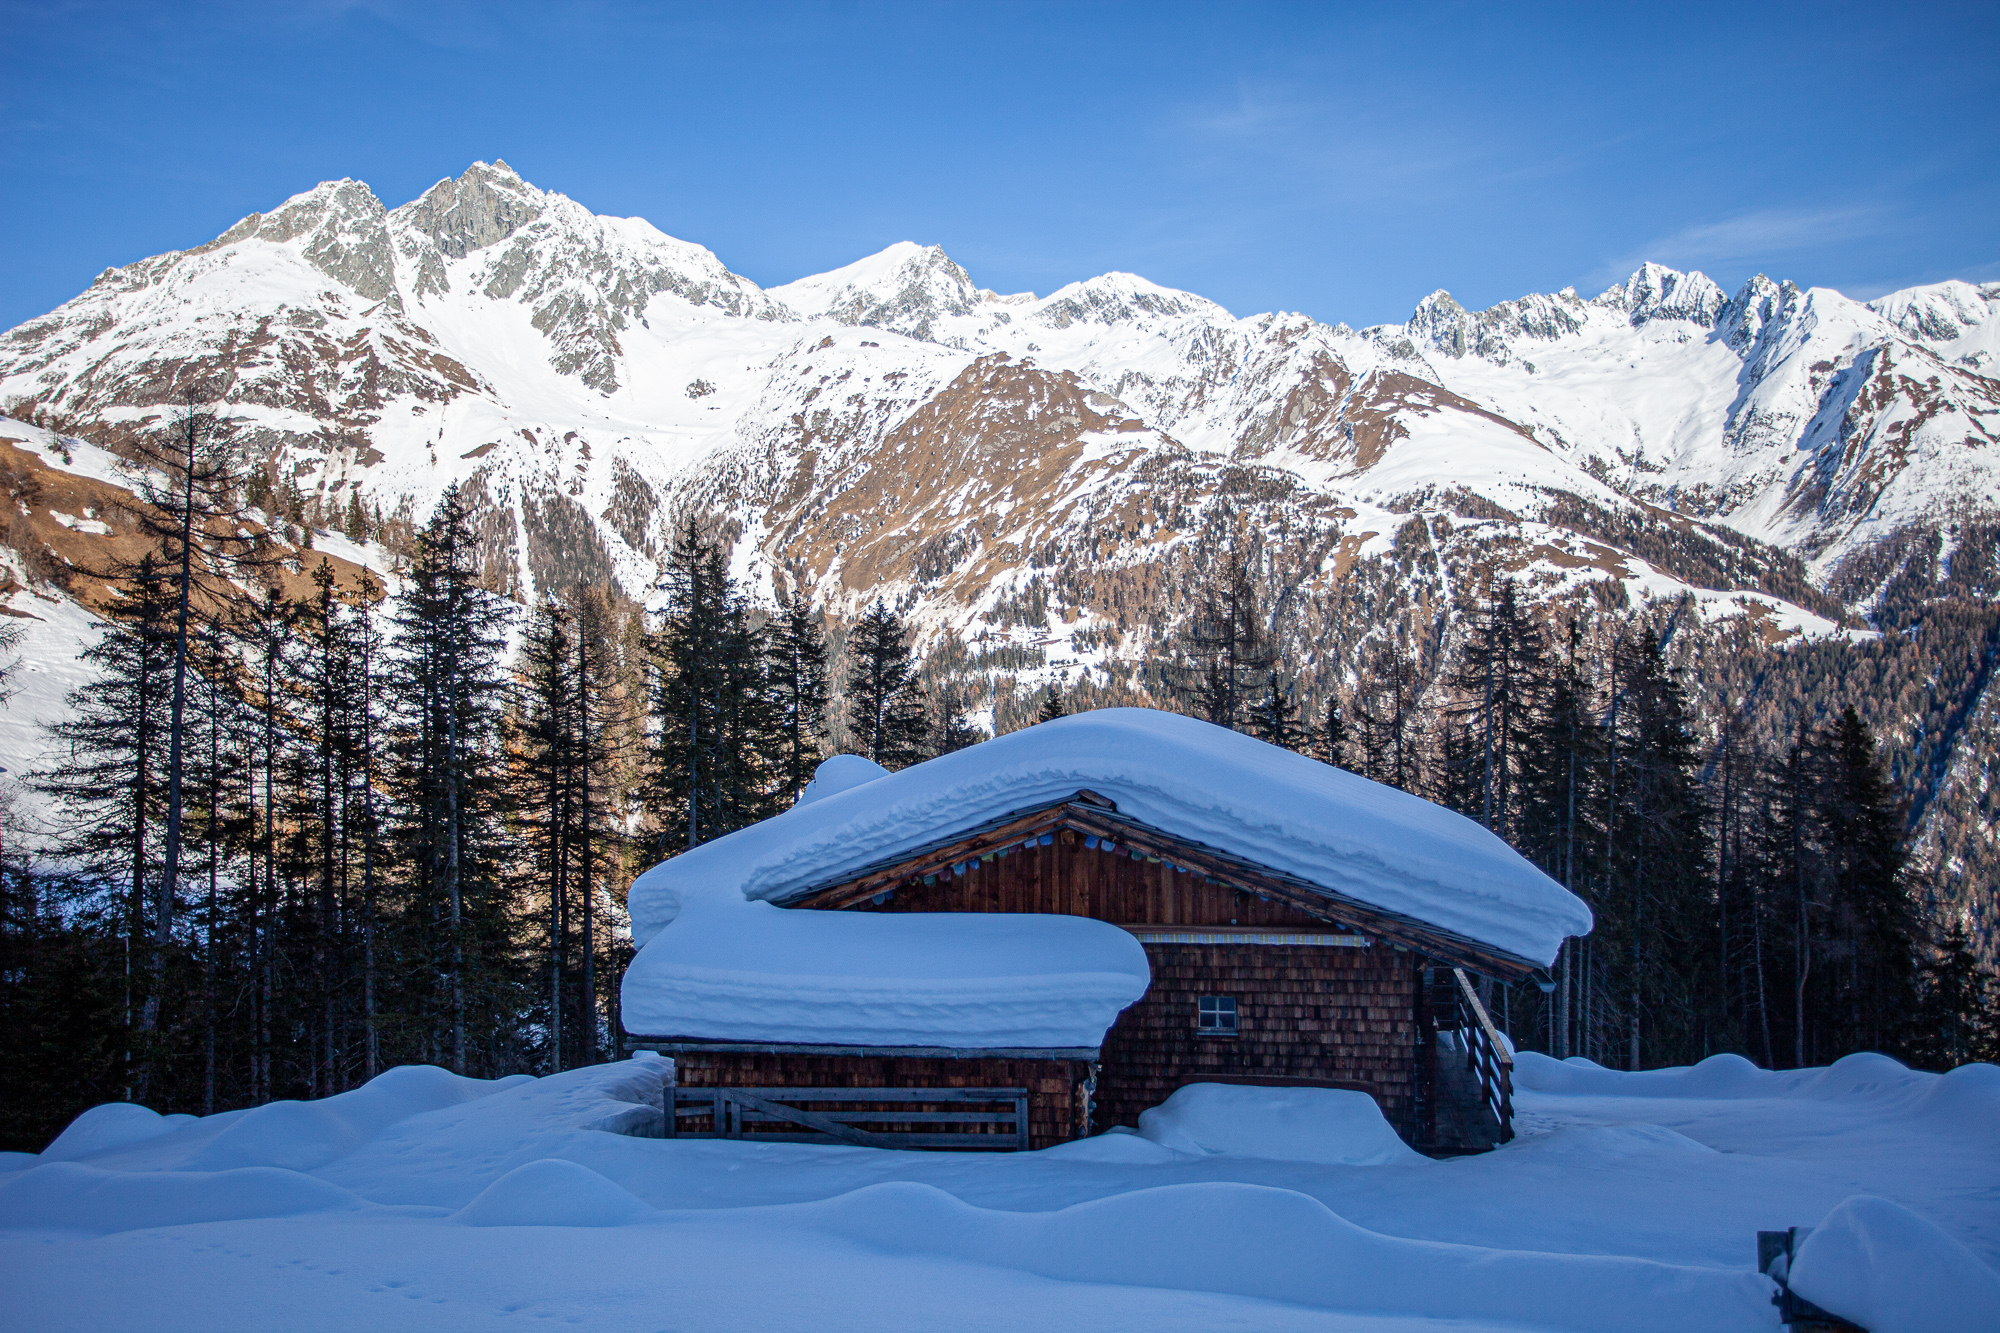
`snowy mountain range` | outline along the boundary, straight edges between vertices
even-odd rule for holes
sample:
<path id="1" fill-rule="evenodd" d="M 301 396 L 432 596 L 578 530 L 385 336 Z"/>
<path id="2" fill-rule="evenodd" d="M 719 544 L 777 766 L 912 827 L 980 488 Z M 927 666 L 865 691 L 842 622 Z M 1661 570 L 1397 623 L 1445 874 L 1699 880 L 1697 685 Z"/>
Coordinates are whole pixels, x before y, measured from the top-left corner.
<path id="1" fill-rule="evenodd" d="M 743 567 L 799 576 L 835 605 L 900 592 L 968 610 L 1016 581 L 1025 552 L 1158 458 L 1275 469 L 1355 514 L 1346 529 L 1392 531 L 1403 514 L 1463 491 L 1529 521 L 1560 496 L 1635 515 L 1651 505 L 1780 547 L 1829 587 L 1854 555 L 1904 531 L 2000 501 L 2000 284 L 1938 283 L 1866 303 L 1757 276 L 1731 296 L 1703 275 L 1647 265 L 1598 296 L 1532 295 L 1475 313 L 1437 291 L 1403 324 L 1353 330 L 1283 313 L 1238 318 L 1206 299 L 1115 272 L 1041 296 L 984 291 L 939 249 L 902 243 L 847 267 L 763 291 L 706 249 L 535 188 L 503 164 L 480 164 L 392 211 L 358 181 L 329 182 L 241 222 L 210 244 L 104 272 L 88 291 L 0 342 L 0 405 L 115 448 L 184 383 L 215 385 L 255 444 L 307 490 L 424 510 L 449 480 L 482 490 L 525 587 L 605 572 L 642 594 L 673 516 L 694 505 L 727 515 L 748 535 Z"/>
<path id="2" fill-rule="evenodd" d="M 610 579 L 644 600 L 672 531 L 690 517 L 733 539 L 735 569 L 767 599 L 805 592 L 841 617 L 882 596 L 909 613 L 930 645 L 955 634 L 1011 685 L 1131 669 L 1181 612 L 1218 502 L 1256 527 L 1298 612 L 1302 671 L 1338 671 L 1359 639 L 1398 620 L 1424 619 L 1441 653 L 1482 569 L 1513 572 L 1533 596 L 1612 608 L 1692 608 L 1711 639 L 1736 627 L 1758 645 L 1851 644 L 1902 625 L 1945 588 L 1992 601 L 1992 519 L 2000 500 L 2000 284 L 1938 283 L 1866 302 L 1757 275 L 1732 294 L 1704 276 L 1647 264 L 1599 295 L 1535 294 L 1473 312 L 1439 290 L 1402 324 L 1353 329 L 1283 312 L 1239 317 L 1204 298 L 1114 272 L 1043 295 L 986 291 L 938 248 L 902 243 L 843 268 L 766 290 L 642 220 L 604 217 L 484 162 L 393 210 L 352 179 L 319 185 L 197 247 L 105 271 L 85 293 L 0 338 L 0 429 L 49 473 L 98 470 L 188 387 L 225 402 L 247 447 L 331 514 L 358 492 L 369 508 L 419 519 L 449 482 L 473 496 L 496 573 L 524 596 Z M 1984 670 L 1971 676 L 1923 801 L 1948 787 L 1985 792 L 2000 709 Z M 1915 704 L 1898 715 L 1886 703 L 1877 723 L 1915 756 L 1936 738 Z M 24 503 L 28 544 L 78 542 L 87 531 Z M 1723 672 L 1706 672 L 1707 708 L 1736 708 Z"/>

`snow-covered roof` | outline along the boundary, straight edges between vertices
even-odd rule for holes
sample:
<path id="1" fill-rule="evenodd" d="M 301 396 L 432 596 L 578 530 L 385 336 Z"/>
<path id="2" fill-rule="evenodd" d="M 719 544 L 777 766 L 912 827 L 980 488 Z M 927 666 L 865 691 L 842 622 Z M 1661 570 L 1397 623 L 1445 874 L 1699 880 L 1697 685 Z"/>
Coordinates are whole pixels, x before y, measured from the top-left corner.
<path id="1" fill-rule="evenodd" d="M 765 903 L 707 897 L 694 902 L 637 954 L 622 981 L 622 1022 L 634 1034 L 766 1043 L 979 1049 L 1097 1048 L 1120 1012 L 1144 994 L 1151 976 L 1144 948 L 1126 930 L 1091 918 L 1037 914 L 790 911 Z"/>
<path id="2" fill-rule="evenodd" d="M 1564 938 L 1591 930 L 1590 909 L 1484 828 L 1432 803 L 1207 722 L 1147 709 L 1108 709 L 1078 714 L 1032 727 L 869 781 L 850 758 L 826 785 L 837 788 L 778 816 L 698 847 L 650 869 L 636 880 L 628 899 L 635 942 L 646 947 L 692 905 L 782 901 L 800 891 L 977 827 L 1001 814 L 1055 803 L 1086 789 L 1115 802 L 1120 815 L 1177 838 L 1215 848 L 1367 906 L 1407 916 L 1522 959 L 1550 964 Z"/>

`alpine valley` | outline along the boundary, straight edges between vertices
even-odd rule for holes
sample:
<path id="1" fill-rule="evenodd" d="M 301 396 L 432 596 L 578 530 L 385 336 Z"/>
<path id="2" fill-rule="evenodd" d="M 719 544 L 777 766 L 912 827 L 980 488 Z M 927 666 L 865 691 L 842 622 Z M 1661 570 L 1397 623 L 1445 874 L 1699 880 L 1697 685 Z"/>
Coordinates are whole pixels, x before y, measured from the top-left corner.
<path id="1" fill-rule="evenodd" d="M 909 617 L 931 667 L 975 681 L 997 727 L 1019 725 L 1051 681 L 1087 702 L 1158 696 L 1167 646 L 1222 542 L 1250 543 L 1289 682 L 1308 711 L 1348 692 L 1365 641 L 1390 634 L 1406 642 L 1435 688 L 1494 578 L 1509 575 L 1556 625 L 1599 637 L 1643 619 L 1666 639 L 1713 744 L 1731 722 L 1772 746 L 1852 702 L 1878 733 L 1906 799 L 1919 872 L 1941 905 L 1968 911 L 1988 957 L 2000 941 L 2000 685 L 2000 284 L 1936 283 L 1866 302 L 1757 275 L 1732 294 L 1702 275 L 1648 264 L 1600 294 L 1542 293 L 1471 312 L 1439 290 L 1401 323 L 1356 330 L 1285 313 L 1237 317 L 1211 301 L 1115 272 L 1042 296 L 986 291 L 938 248 L 902 243 L 836 271 L 761 290 L 704 248 L 533 187 L 503 163 L 479 164 L 393 210 L 351 179 L 320 185 L 196 248 L 105 271 L 84 294 L 0 339 L 0 457 L 15 503 L 1 532 L 8 608 L 28 627 L 24 685 L 0 732 L 12 764 L 26 764 L 92 630 L 91 544 L 121 539 L 105 514 L 131 444 L 191 389 L 220 402 L 253 459 L 331 528 L 351 509 L 380 525 L 418 521 L 451 482 L 473 499 L 495 584 L 523 598 L 606 582 L 644 602 L 675 530 L 689 521 L 732 542 L 734 571 L 766 604 L 806 595 L 841 625 L 880 598 Z M 320 532 L 313 546 L 360 563 L 383 553 Z"/>

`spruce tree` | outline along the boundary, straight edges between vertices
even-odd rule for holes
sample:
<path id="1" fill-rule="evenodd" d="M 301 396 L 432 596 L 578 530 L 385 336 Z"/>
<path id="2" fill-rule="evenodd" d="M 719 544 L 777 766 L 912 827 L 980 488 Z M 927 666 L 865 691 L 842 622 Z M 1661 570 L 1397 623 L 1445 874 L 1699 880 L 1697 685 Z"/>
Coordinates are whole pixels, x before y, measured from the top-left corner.
<path id="1" fill-rule="evenodd" d="M 929 748 L 932 757 L 946 755 L 969 747 L 985 739 L 985 734 L 973 723 L 960 686 L 955 683 L 947 683 L 936 690 L 934 697 L 934 711 Z"/>
<path id="2" fill-rule="evenodd" d="M 1250 708 L 1249 733 L 1286 750 L 1303 750 L 1307 742 L 1306 734 L 1297 721 L 1297 708 L 1289 694 L 1280 684 L 1277 673 L 1275 669 L 1268 671 L 1264 689 Z"/>
<path id="3" fill-rule="evenodd" d="M 1276 659 L 1253 575 L 1252 541 L 1246 533 L 1232 531 L 1197 595 L 1194 609 L 1173 644 L 1174 659 L 1167 671 L 1168 683 L 1191 713 L 1217 725 L 1234 728 L 1243 722 L 1243 711 L 1264 675 L 1272 669 Z M 1233 520 L 1226 512 L 1217 522 L 1224 527 L 1233 527 Z"/>
<path id="4" fill-rule="evenodd" d="M 546 598 L 533 613 L 519 658 L 520 704 L 516 714 L 512 805 L 520 832 L 522 874 L 546 899 L 547 1018 L 545 1022 L 548 1073 L 568 1068 L 565 1044 L 575 1023 L 570 1001 L 573 901 L 571 878 L 576 858 L 577 767 L 580 761 L 573 616 L 560 604 Z"/>
<path id="5" fill-rule="evenodd" d="M 1834 1030 L 1833 1045 L 1842 1050 L 1897 1051 L 1906 1043 L 1916 995 L 1916 947 L 1919 933 L 1915 906 L 1904 879 L 1903 810 L 1882 769 L 1872 733 L 1850 705 L 1824 731 L 1820 744 L 1826 760 L 1820 822 L 1833 833 L 1827 844 L 1836 933 L 1841 941 L 1841 963 L 1827 975 L 1836 990 L 1825 1018 Z"/>
<path id="6" fill-rule="evenodd" d="M 1980 965 L 1963 918 L 1953 918 L 1945 927 L 1920 971 L 1911 1058 L 1919 1067 L 1945 1072 L 1967 1063 L 2000 1060 L 2000 979 Z"/>
<path id="7" fill-rule="evenodd" d="M 747 602 L 731 580 L 720 548 L 702 540 L 690 522 L 675 542 L 662 580 L 668 604 L 651 646 L 653 710 L 658 721 L 650 782 L 662 820 L 661 851 L 692 847 L 776 813 L 783 753 L 780 715 L 766 676 L 767 647 L 763 633 L 752 624 Z"/>
<path id="8" fill-rule="evenodd" d="M 1422 720 L 1419 712 L 1424 686 L 1418 666 L 1398 629 L 1391 637 L 1368 640 L 1361 653 L 1354 710 L 1359 734 L 1363 774 L 1369 779 L 1410 792 L 1422 788 Z"/>
<path id="9" fill-rule="evenodd" d="M 1542 705 L 1518 753 L 1520 768 L 1513 846 L 1556 880 L 1589 902 L 1594 900 L 1600 861 L 1595 853 L 1603 844 L 1593 791 L 1604 755 L 1603 735 L 1596 721 L 1597 707 L 1583 658 L 1580 623 L 1572 618 L 1562 659 L 1549 665 L 1542 687 Z M 1562 1058 L 1584 1049 L 1584 978 L 1578 973 L 1584 941 L 1565 941 L 1558 959 L 1548 1035 L 1552 1052 Z"/>
<path id="10" fill-rule="evenodd" d="M 1462 811 L 1509 840 L 1516 830 L 1516 790 L 1533 759 L 1534 737 L 1540 725 L 1545 692 L 1545 646 L 1542 631 L 1521 605 L 1514 581 L 1502 578 L 1495 583 L 1488 601 L 1467 637 L 1459 663 L 1449 682 L 1460 700 L 1447 712 L 1452 724 L 1471 738 L 1452 776 L 1455 788 L 1472 796 L 1459 805 Z"/>
<path id="11" fill-rule="evenodd" d="M 166 883 L 160 872 L 157 832 L 167 813 L 167 783 L 161 756 L 173 675 L 174 590 L 157 562 L 147 554 L 118 586 L 102 638 L 79 655 L 96 677 L 67 695 L 67 716 L 45 726 L 59 757 L 53 768 L 35 774 L 31 782 L 56 804 L 64 820 L 55 854 L 86 873 L 75 883 L 87 899 L 81 906 L 90 919 L 117 921 L 125 952 L 123 1023 L 139 1034 L 129 1057 L 128 1075 L 143 1092 L 156 1053 L 144 1014 L 158 1015 L 179 885 Z"/>
<path id="12" fill-rule="evenodd" d="M 473 1043 L 486 1044 L 489 1069 L 512 1010 L 502 1002 L 512 980 L 514 920 L 499 875 L 506 854 L 499 735 L 507 685 L 498 665 L 511 612 L 477 577 L 478 540 L 459 489 L 449 487 L 417 540 L 415 557 L 395 606 L 396 637 L 387 682 L 398 709 L 392 723 L 394 815 L 406 924 L 431 946 L 441 990 L 434 1012 L 444 1025 L 440 1043 L 454 1072 L 469 1072 Z M 481 1022 L 480 1033 L 467 1033 L 471 1021 Z"/>
<path id="13" fill-rule="evenodd" d="M 797 594 L 776 619 L 767 654 L 767 673 L 779 744 L 776 762 L 777 798 L 783 807 L 794 805 L 825 753 L 830 689 L 822 615 Z"/>
<path id="14" fill-rule="evenodd" d="M 1067 710 L 1064 705 L 1060 689 L 1057 685 L 1052 684 L 1044 690 L 1042 700 L 1037 713 L 1036 724 L 1051 721 L 1067 715 Z"/>
<path id="15" fill-rule="evenodd" d="M 847 669 L 844 680 L 849 735 L 864 756 L 893 771 L 923 760 L 926 737 L 926 699 L 917 679 L 901 620 L 880 601 L 857 624 L 847 640 Z"/>
<path id="16" fill-rule="evenodd" d="M 1708 858 L 1705 812 L 1696 779 L 1697 762 L 1688 707 L 1656 634 L 1649 628 L 1637 639 L 1622 639 L 1614 647 L 1616 686 L 1610 722 L 1614 777 L 1608 785 L 1605 886 L 1596 901 L 1598 926 L 1593 942 L 1606 953 L 1612 996 L 1622 999 L 1628 1068 L 1693 1061 L 1703 1055 L 1702 1039 L 1714 1019 L 1715 988 L 1703 985 L 1707 920 L 1705 869 Z"/>
<path id="17" fill-rule="evenodd" d="M 1310 732 L 1310 753 L 1323 763 L 1344 769 L 1350 767 L 1348 730 L 1337 698 L 1329 698 L 1321 724 Z"/>

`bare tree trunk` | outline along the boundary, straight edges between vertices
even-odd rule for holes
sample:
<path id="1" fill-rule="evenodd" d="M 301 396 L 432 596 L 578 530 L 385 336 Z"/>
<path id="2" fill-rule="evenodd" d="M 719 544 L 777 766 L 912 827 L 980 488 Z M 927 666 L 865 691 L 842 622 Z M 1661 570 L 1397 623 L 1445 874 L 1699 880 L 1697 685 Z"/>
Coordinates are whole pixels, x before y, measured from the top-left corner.
<path id="1" fill-rule="evenodd" d="M 373 796 L 373 756 L 372 631 L 368 621 L 369 586 L 365 569 L 360 600 L 362 766 L 361 771 L 363 813 L 363 995 L 366 1079 L 373 1080 L 380 1072 L 380 1053 L 376 1009 L 375 940 L 377 909 L 373 851 L 376 830 Z"/>
<path id="2" fill-rule="evenodd" d="M 165 954 L 170 946 L 182 843 L 184 736 L 187 654 L 194 544 L 194 495 L 199 419 L 190 409 L 183 427 L 180 462 L 183 467 L 179 543 L 179 565 L 172 684 L 169 705 L 168 791 L 162 874 L 157 889 L 152 963 L 153 983 L 142 1020 L 142 1029 L 150 1033 L 157 1028 L 163 987 Z"/>
<path id="3" fill-rule="evenodd" d="M 465 1072 L 465 1029 L 463 1005 L 461 921 L 460 854 L 456 688 L 447 691 L 446 840 L 446 878 L 449 902 L 453 1071 L 461 1074 Z"/>
<path id="4" fill-rule="evenodd" d="M 594 961 L 594 909 L 591 835 L 592 819 L 590 775 L 591 771 L 589 637 L 587 621 L 580 616 L 577 625 L 578 657 L 577 695 L 578 741 L 577 763 L 581 809 L 579 826 L 581 895 L 583 906 L 583 938 L 582 985 L 584 997 L 583 1063 L 595 1064 L 597 1051 L 597 1022 Z"/>

